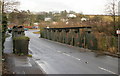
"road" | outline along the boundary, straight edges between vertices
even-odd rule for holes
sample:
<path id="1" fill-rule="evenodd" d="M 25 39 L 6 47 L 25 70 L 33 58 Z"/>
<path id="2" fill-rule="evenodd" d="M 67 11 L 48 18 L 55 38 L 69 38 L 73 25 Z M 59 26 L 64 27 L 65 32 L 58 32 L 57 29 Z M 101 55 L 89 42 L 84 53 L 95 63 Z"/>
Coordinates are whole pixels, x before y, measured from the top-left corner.
<path id="1" fill-rule="evenodd" d="M 40 38 L 39 34 L 34 34 L 32 33 L 38 30 L 29 30 L 31 31 L 26 31 L 25 34 L 26 36 L 30 37 L 30 41 L 29 48 L 33 55 L 33 58 L 38 65 L 40 65 L 40 68 L 47 74 L 118 74 L 118 68 L 120 68 L 118 65 L 118 58 L 107 56 L 100 56 L 96 57 L 94 53 L 89 51 L 86 51 L 86 49 L 75 47 L 68 45 L 57 42 L 51 41 L 46 39 Z"/>

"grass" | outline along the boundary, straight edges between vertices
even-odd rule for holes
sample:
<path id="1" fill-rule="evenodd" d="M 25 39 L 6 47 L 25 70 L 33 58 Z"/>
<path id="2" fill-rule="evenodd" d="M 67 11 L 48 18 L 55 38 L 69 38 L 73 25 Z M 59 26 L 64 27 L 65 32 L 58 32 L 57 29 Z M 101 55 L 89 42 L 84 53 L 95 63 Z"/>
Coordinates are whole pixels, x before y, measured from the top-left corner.
<path id="1" fill-rule="evenodd" d="M 26 39 L 24 40 L 29 40 L 29 37 L 23 36 L 19 37 L 14 37 L 13 40 L 21 40 Z"/>
<path id="2" fill-rule="evenodd" d="M 38 32 L 32 32 L 35 34 L 40 34 L 40 31 L 36 31 Z"/>

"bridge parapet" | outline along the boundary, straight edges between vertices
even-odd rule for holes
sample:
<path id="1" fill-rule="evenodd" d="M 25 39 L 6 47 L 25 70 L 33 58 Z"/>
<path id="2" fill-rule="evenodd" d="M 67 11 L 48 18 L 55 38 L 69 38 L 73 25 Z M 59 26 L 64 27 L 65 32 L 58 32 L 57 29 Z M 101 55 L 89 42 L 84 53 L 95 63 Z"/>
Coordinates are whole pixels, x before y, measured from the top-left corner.
<path id="1" fill-rule="evenodd" d="M 93 34 L 91 32 L 92 27 L 67 27 L 65 28 L 43 28 L 45 29 L 41 31 L 41 38 L 44 38 L 55 41 L 67 44 L 74 46 L 86 48 L 93 50 L 96 50 L 97 48 L 97 40 Z"/>

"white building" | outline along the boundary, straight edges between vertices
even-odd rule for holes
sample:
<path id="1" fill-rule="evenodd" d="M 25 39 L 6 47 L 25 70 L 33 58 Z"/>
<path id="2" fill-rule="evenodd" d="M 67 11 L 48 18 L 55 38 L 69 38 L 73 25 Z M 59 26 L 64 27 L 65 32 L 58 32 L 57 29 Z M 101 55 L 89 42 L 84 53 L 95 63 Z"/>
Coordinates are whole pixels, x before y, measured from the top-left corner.
<path id="1" fill-rule="evenodd" d="M 34 23 L 34 25 L 39 25 L 39 23 Z"/>
<path id="2" fill-rule="evenodd" d="M 51 18 L 45 18 L 44 21 L 51 21 Z"/>
<path id="3" fill-rule="evenodd" d="M 67 17 L 72 18 L 78 17 L 76 15 L 72 14 L 68 14 Z"/>
<path id="4" fill-rule="evenodd" d="M 86 18 L 83 18 L 85 17 L 81 18 L 81 21 L 86 21 L 90 19 Z"/>

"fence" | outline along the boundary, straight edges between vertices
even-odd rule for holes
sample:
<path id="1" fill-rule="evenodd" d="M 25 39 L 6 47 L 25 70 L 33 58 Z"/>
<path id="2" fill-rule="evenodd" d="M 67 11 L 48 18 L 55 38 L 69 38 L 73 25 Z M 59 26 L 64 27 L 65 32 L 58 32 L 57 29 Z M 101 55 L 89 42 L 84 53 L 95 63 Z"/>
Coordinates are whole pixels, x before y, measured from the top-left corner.
<path id="1" fill-rule="evenodd" d="M 93 34 L 91 32 L 91 27 L 67 27 L 65 28 L 44 28 L 41 32 L 41 38 L 44 38 L 55 41 L 67 44 L 74 46 L 86 48 L 93 50 L 97 50 L 98 49 L 97 46 L 97 40 Z"/>

